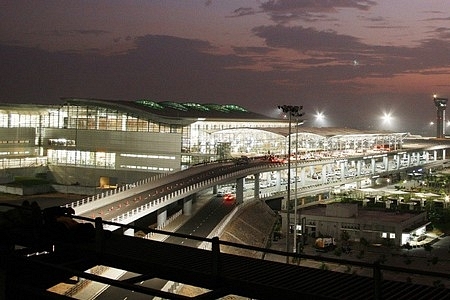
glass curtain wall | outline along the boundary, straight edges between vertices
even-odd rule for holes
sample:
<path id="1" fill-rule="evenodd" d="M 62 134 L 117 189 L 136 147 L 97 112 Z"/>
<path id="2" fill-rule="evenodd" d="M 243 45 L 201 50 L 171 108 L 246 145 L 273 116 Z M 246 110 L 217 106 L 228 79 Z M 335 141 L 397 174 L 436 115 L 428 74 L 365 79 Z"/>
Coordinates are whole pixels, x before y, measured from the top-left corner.
<path id="1" fill-rule="evenodd" d="M 8 108 L 8 110 L 0 111 L 0 128 L 6 128 L 4 135 L 0 135 L 0 145 L 4 146 L 0 151 L 0 169 L 32 167 L 39 166 L 43 166 L 47 163 L 46 158 L 42 156 L 40 141 L 41 139 L 41 126 L 43 118 L 46 114 L 46 110 L 41 108 L 39 109 L 20 109 L 16 111 L 12 111 L 15 109 Z M 11 135 L 11 130 L 7 130 L 16 128 L 29 128 L 35 132 L 31 135 L 29 129 L 26 135 L 19 134 L 20 131 Z"/>
<path id="2" fill-rule="evenodd" d="M 211 142 L 213 145 L 228 144 L 231 157 L 232 156 L 249 155 L 253 155 L 257 156 L 271 154 L 280 154 L 285 152 L 286 143 L 283 136 L 263 130 L 253 129 L 232 129 L 230 130 L 224 130 L 216 132 L 211 135 Z"/>
<path id="3" fill-rule="evenodd" d="M 150 120 L 141 119 L 137 116 L 121 112 L 117 110 L 95 106 L 88 106 L 72 105 L 68 104 L 59 113 L 62 118 L 63 128 L 81 130 L 96 130 L 138 132 L 153 132 L 176 133 L 182 132 L 182 127 L 178 125 L 155 123 Z M 116 161 L 116 153 L 84 151 L 76 150 L 76 140 L 51 140 L 49 145 L 54 145 L 62 143 L 71 149 L 49 149 L 48 152 L 49 163 L 57 164 L 83 166 L 87 167 L 106 168 L 114 169 Z M 60 127 L 58 123 L 52 119 L 47 123 L 52 127 Z"/>

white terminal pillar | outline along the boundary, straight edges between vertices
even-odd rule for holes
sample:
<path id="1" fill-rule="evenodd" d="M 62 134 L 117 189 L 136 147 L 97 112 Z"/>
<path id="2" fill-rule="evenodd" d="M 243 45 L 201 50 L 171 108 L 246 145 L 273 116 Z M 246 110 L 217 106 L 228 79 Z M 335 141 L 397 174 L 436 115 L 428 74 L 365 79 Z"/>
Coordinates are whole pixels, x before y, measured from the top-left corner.
<path id="1" fill-rule="evenodd" d="M 260 174 L 259 173 L 255 173 L 257 174 L 254 174 L 254 197 L 255 199 L 259 199 L 260 197 L 259 192 L 260 194 L 260 189 L 259 184 L 260 180 L 259 178 Z"/>
<path id="2" fill-rule="evenodd" d="M 236 203 L 240 204 L 243 203 L 244 198 L 243 195 L 244 186 L 245 178 L 238 178 L 236 181 Z"/>

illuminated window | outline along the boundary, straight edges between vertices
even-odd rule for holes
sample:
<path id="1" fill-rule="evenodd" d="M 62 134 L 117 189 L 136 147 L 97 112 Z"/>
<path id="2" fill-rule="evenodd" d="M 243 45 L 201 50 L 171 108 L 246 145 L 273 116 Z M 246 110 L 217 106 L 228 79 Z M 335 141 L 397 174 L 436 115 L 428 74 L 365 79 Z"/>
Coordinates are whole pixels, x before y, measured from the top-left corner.
<path id="1" fill-rule="evenodd" d="M 119 155 L 125 157 L 143 158 L 161 159 L 165 159 L 174 160 L 175 158 L 175 156 L 171 156 L 157 155 L 137 154 L 133 154 L 123 153 Z"/>

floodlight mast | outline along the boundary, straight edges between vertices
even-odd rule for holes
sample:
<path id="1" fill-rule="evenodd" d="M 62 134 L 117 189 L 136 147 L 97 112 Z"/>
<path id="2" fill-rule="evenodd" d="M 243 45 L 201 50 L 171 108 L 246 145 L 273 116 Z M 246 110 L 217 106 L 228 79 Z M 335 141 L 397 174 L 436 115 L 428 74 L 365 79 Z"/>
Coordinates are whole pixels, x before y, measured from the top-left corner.
<path id="1" fill-rule="evenodd" d="M 290 187 L 291 183 L 291 125 L 293 116 L 297 120 L 296 124 L 297 128 L 299 122 L 298 118 L 304 115 L 301 111 L 303 108 L 303 106 L 281 105 L 277 108 L 282 110 L 287 116 L 289 121 L 288 134 L 288 151 L 287 156 L 288 168 L 287 189 L 286 212 L 286 252 L 291 252 L 290 245 L 290 201 L 291 191 Z M 286 256 L 286 263 L 289 263 L 289 256 Z M 293 225 L 296 226 L 296 224 Z"/>

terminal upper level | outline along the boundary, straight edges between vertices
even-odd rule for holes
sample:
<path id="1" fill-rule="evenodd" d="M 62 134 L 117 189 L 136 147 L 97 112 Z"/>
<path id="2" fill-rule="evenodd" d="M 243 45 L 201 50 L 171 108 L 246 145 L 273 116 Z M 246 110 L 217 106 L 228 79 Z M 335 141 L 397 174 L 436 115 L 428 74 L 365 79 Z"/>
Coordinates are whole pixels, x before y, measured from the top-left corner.
<path id="1" fill-rule="evenodd" d="M 247 110 L 237 105 L 200 104 L 196 103 L 157 102 L 145 99 L 134 101 L 127 101 L 84 98 L 63 98 L 59 104 L 49 105 L 17 104 L 0 104 L 0 168 L 8 170 L 48 165 L 56 181 L 68 185 L 78 183 L 85 186 L 97 185 L 101 177 L 107 178 L 111 185 L 129 183 L 157 174 L 173 173 L 197 164 L 244 156 L 278 155 L 286 157 L 291 140 L 291 153 L 310 159 L 351 154 L 396 151 L 404 148 L 411 136 L 405 132 L 374 131 L 345 128 L 321 128 L 290 125 L 287 119 L 267 117 Z M 88 171 L 92 175 L 90 181 L 78 176 L 80 170 Z"/>

